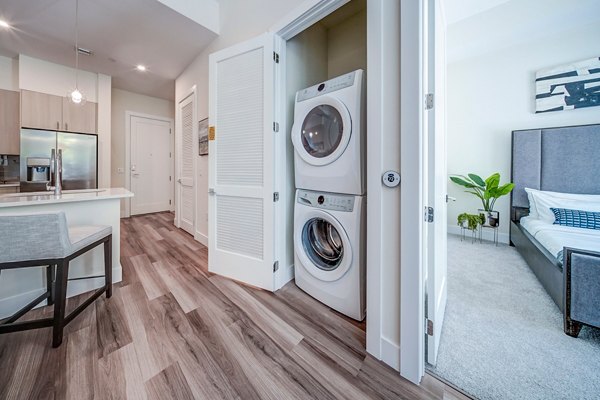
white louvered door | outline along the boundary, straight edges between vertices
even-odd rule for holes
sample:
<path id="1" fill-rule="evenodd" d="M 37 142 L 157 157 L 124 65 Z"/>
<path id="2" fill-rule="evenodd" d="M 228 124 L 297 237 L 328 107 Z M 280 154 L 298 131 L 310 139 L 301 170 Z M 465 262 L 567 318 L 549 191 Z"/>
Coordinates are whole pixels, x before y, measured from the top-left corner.
<path id="1" fill-rule="evenodd" d="M 176 220 L 180 228 L 194 236 L 195 197 L 194 176 L 194 164 L 195 150 L 197 147 L 194 131 L 194 109 L 195 105 L 194 98 L 194 94 L 191 94 L 178 104 L 180 139 L 178 145 L 178 169 L 177 188 L 178 194 L 176 212 Z"/>
<path id="2" fill-rule="evenodd" d="M 215 129 L 215 139 L 209 141 L 209 271 L 269 290 L 273 290 L 274 232 L 274 134 L 273 130 L 274 86 L 273 35 L 265 34 L 254 39 L 210 55 L 209 83 L 209 125 Z"/>

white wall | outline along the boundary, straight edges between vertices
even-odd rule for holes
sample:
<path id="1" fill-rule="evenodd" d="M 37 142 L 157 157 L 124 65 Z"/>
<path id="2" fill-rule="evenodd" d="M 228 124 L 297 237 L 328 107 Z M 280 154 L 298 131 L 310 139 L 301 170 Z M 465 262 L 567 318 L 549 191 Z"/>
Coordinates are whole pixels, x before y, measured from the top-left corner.
<path id="1" fill-rule="evenodd" d="M 18 68 L 18 58 L 11 58 L 0 56 L 0 89 L 15 91 L 19 91 Z"/>
<path id="2" fill-rule="evenodd" d="M 98 103 L 98 183 L 99 187 L 110 187 L 111 169 L 110 162 L 111 140 L 111 95 L 111 77 L 106 75 L 93 73 L 85 71 L 79 71 L 79 86 L 86 96 L 87 100 Z M 75 87 L 75 69 L 61 65 L 26 56 L 20 54 L 18 65 L 18 75 L 19 89 L 39 92 L 64 97 Z"/>
<path id="3" fill-rule="evenodd" d="M 129 170 L 126 164 L 126 120 L 125 113 L 129 111 L 161 117 L 174 119 L 175 115 L 175 106 L 173 101 L 166 100 L 139 94 L 123 90 L 113 88 L 111 96 L 112 100 L 111 113 L 111 137 L 111 183 L 112 187 L 125 187 L 126 181 L 125 173 Z M 121 210 L 123 215 L 125 200 L 121 201 Z M 119 168 L 123 169 L 122 173 L 117 172 Z"/>
<path id="4" fill-rule="evenodd" d="M 600 123 L 600 107 L 539 114 L 535 114 L 535 97 L 534 80 L 536 70 L 600 56 L 600 24 L 589 24 L 568 32 L 562 32 L 543 38 L 500 49 L 489 49 L 489 52 L 455 62 L 448 66 L 447 108 L 448 124 L 447 146 L 448 150 L 448 174 L 464 174 L 472 172 L 485 176 L 500 171 L 503 182 L 510 180 L 511 146 L 511 130 Z M 448 189 L 449 195 L 456 197 L 457 201 L 448 205 L 448 222 L 449 230 L 455 229 L 457 215 L 464 211 L 475 212 L 481 205 L 474 196 L 467 194 L 455 184 L 449 182 Z M 509 197 L 505 196 L 496 202 L 496 208 L 501 214 L 500 239 L 508 242 L 509 218 Z M 448 46 L 457 45 L 457 36 L 450 36 Z"/>
<path id="5" fill-rule="evenodd" d="M 299 4 L 296 0 L 222 0 L 220 4 L 220 34 L 185 70 L 176 80 L 176 103 L 182 100 L 189 91 L 193 85 L 197 85 L 197 116 L 200 121 L 208 116 L 208 58 L 209 54 L 237 43 L 254 37 L 265 32 L 274 24 Z M 197 200 L 196 229 L 200 235 L 208 236 L 208 156 L 197 156 Z"/>

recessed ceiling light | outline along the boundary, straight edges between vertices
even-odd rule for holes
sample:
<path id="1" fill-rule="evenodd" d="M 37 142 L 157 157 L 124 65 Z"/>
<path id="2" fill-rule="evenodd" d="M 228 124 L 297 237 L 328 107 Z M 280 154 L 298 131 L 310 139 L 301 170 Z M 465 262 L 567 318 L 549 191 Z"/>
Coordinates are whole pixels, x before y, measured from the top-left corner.
<path id="1" fill-rule="evenodd" d="M 146 67 L 144 65 L 138 64 L 140 65 L 136 65 L 138 66 L 136 67 L 138 71 L 146 71 Z"/>
<path id="2" fill-rule="evenodd" d="M 2 20 L 0 20 L 0 27 L 5 28 L 10 28 L 10 26 L 6 21 Z"/>

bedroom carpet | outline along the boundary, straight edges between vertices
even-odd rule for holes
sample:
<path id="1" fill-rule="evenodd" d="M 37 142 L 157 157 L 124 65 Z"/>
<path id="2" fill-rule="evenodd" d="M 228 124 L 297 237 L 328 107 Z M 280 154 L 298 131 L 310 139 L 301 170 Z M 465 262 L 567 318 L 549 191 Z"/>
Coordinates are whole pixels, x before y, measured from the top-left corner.
<path id="1" fill-rule="evenodd" d="M 515 249 L 506 245 L 493 246 L 490 242 L 472 244 L 470 240 L 462 242 L 458 236 L 448 235 L 448 299 L 437 364 L 431 371 L 479 399 L 600 399 L 600 329 L 584 327 L 578 339 L 564 335 L 562 328 L 562 314 Z"/>

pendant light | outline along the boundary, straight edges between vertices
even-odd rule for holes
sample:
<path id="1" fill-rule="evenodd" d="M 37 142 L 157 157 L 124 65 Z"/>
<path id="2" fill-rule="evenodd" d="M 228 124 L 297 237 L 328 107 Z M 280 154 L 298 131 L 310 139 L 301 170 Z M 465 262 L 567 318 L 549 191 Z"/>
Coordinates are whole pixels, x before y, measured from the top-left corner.
<path id="1" fill-rule="evenodd" d="M 79 0 L 75 0 L 76 4 L 75 11 L 75 88 L 66 95 L 70 102 L 76 105 L 82 105 L 86 103 L 86 98 L 82 91 L 80 90 L 78 85 L 79 83 L 78 79 L 79 75 L 79 66 L 78 61 L 79 57 L 78 34 L 78 10 Z"/>

